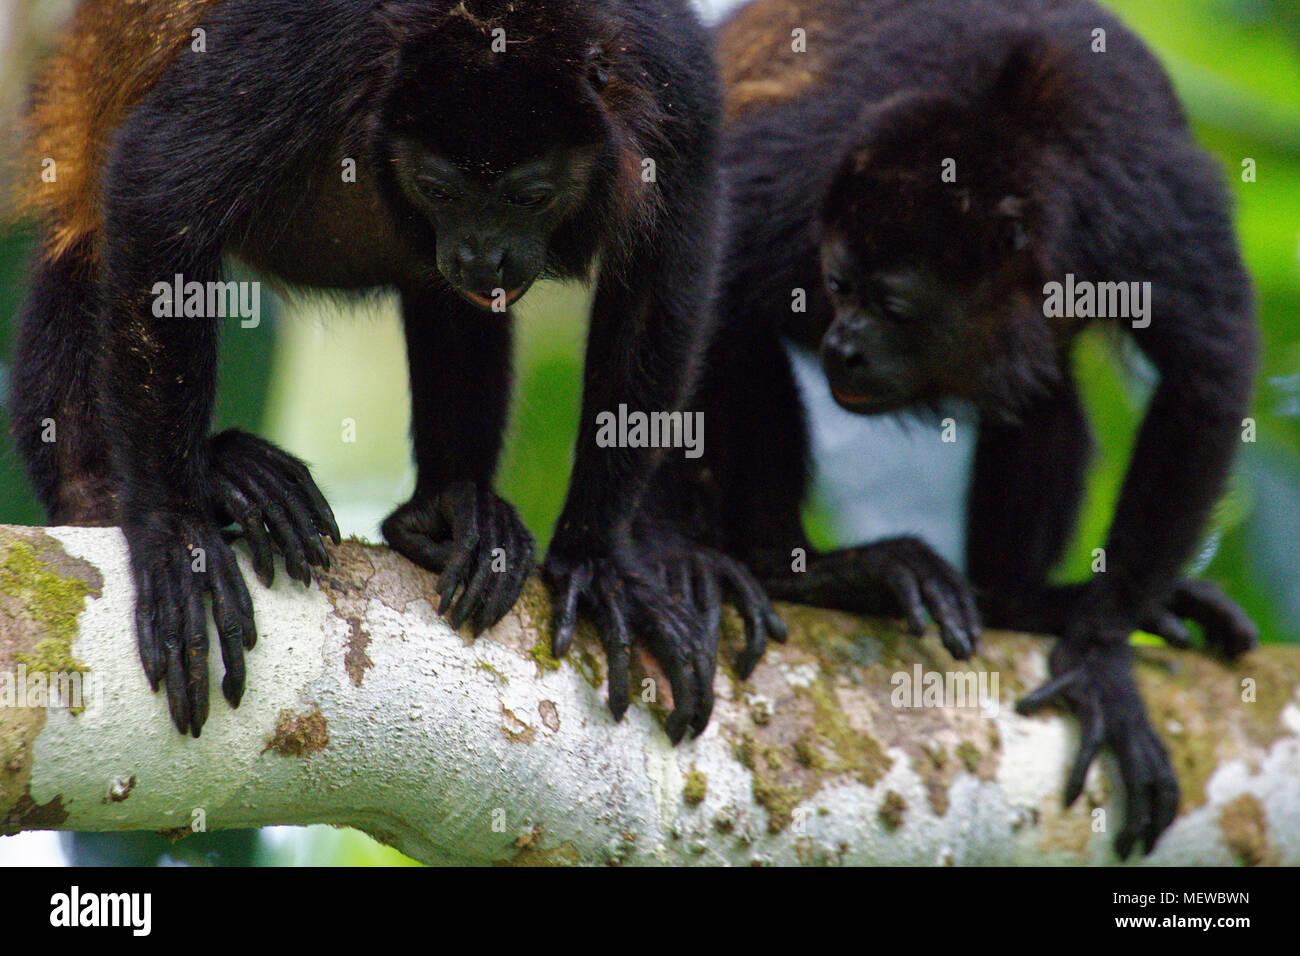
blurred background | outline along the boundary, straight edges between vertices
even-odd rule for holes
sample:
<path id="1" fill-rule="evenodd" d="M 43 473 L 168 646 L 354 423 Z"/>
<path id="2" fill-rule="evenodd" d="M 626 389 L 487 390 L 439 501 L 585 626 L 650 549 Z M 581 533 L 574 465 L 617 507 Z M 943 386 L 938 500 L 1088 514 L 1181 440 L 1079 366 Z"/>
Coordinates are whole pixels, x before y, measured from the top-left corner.
<path id="1" fill-rule="evenodd" d="M 1158 53 L 1174 79 L 1202 142 L 1218 156 L 1237 195 L 1241 240 L 1257 286 L 1264 355 L 1255 398 L 1258 442 L 1246 446 L 1193 569 L 1216 579 L 1251 612 L 1269 642 L 1300 642 L 1300 187 L 1300 0 L 1106 0 Z M 346 534 L 378 540 L 378 522 L 412 491 L 404 347 L 393 303 L 382 301 L 354 310 L 306 299 L 278 303 L 273 319 L 250 331 L 233 324 L 223 343 L 223 373 L 216 426 L 255 430 L 309 461 Z M 858 542 L 900 532 L 921 533 L 955 562 L 960 559 L 961 508 L 972 429 L 958 429 L 967 440 L 942 445 L 935 431 L 857 418 L 835 408 L 812 367 L 803 365 L 800 377 L 816 413 L 817 489 L 807 517 L 820 544 Z M 529 294 L 517 311 L 517 392 L 499 488 L 519 509 L 543 551 L 564 498 L 576 425 L 587 300 L 582 288 L 544 284 Z M 0 863 L 265 864 L 392 864 L 405 859 L 352 830 L 314 827 L 197 835 L 173 845 L 152 834 L 107 835 L 29 834 L 0 839 Z M 1136 427 L 1151 385 L 1151 372 L 1137 356 L 1100 338 L 1086 342 L 1079 359 L 1099 448 L 1077 541 L 1061 573 L 1067 579 L 1085 575 L 1091 549 L 1102 543 Z M 23 295 L 32 231 L 0 225 L 0 519 L 0 523 L 39 524 L 43 519 L 8 440 L 7 391 L 15 316 Z M 26 77 L 71 4 L 68 0 L 0 0 L 0 129 L 0 160 L 12 154 L 14 122 Z M 711 18 L 738 4 L 724 0 L 700 0 Z M 1257 181 L 1243 182 L 1243 161 L 1254 160 Z"/>

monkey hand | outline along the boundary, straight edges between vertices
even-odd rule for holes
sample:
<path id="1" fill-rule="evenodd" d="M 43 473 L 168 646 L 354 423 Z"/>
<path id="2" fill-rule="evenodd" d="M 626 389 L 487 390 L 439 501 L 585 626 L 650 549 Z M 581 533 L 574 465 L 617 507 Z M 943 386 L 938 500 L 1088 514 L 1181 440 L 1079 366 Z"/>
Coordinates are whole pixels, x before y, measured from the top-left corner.
<path id="1" fill-rule="evenodd" d="M 153 511 L 124 523 L 136 589 L 136 620 L 139 651 L 147 678 L 155 691 L 164 683 L 171 717 L 179 731 L 198 737 L 208 714 L 208 617 L 203 598 L 209 594 L 225 669 L 222 692 L 233 707 L 238 705 L 245 686 L 244 650 L 253 648 L 256 638 L 252 603 L 234 556 L 217 523 L 201 516 Z"/>
<path id="2" fill-rule="evenodd" d="M 969 659 L 979 646 L 981 621 L 973 593 L 961 575 L 919 538 L 901 537 L 810 556 L 805 570 L 764 571 L 762 579 L 772 597 L 859 613 L 906 618 L 912 632 L 919 635 L 925 632 L 927 612 L 937 625 L 943 645 L 957 660 Z"/>
<path id="3" fill-rule="evenodd" d="M 707 725 L 713 706 L 713 683 L 717 651 L 716 632 L 712 636 L 697 610 L 658 581 L 660 575 L 652 559 L 632 545 L 622 543 L 598 558 L 574 557 L 553 547 L 542 569 L 555 594 L 555 626 L 551 649 L 558 658 L 566 654 L 572 642 L 580 607 L 594 618 L 607 658 L 609 706 L 616 720 L 621 720 L 629 705 L 629 666 L 634 633 L 641 636 L 668 675 L 675 706 L 666 723 L 666 733 L 675 744 L 681 740 L 689 728 L 697 736 Z"/>
<path id="4" fill-rule="evenodd" d="M 1117 757 L 1126 798 L 1126 818 L 1114 845 L 1121 858 L 1127 858 L 1140 839 L 1147 854 L 1176 815 L 1180 789 L 1166 749 L 1149 722 L 1132 670 L 1132 651 L 1122 640 L 1106 643 L 1069 638 L 1059 641 L 1050 658 L 1053 679 L 1017 703 L 1018 713 L 1031 715 L 1054 703 L 1065 703 L 1077 716 L 1082 727 L 1080 749 L 1067 782 L 1065 803 L 1071 806 L 1083 791 L 1087 771 L 1104 744 Z"/>
<path id="5" fill-rule="evenodd" d="M 735 663 L 735 671 L 741 679 L 748 678 L 763 655 L 769 638 L 784 644 L 788 630 L 773 608 L 765 591 L 744 563 L 714 549 L 682 542 L 657 549 L 654 558 L 660 581 L 702 617 L 711 643 L 716 648 L 720 636 L 722 606 L 729 599 L 740 613 L 745 628 L 745 646 Z"/>
<path id="6" fill-rule="evenodd" d="M 1170 645 L 1180 649 L 1191 649 L 1193 641 L 1184 621 L 1190 621 L 1200 626 L 1206 647 L 1212 653 L 1233 661 L 1259 644 L 1259 630 L 1248 614 L 1213 581 L 1201 579 L 1184 579 L 1178 583 L 1169 599 L 1162 603 L 1153 603 L 1140 617 L 1140 628 L 1162 638 Z"/>
<path id="7" fill-rule="evenodd" d="M 937 625 L 943 645 L 958 660 L 967 660 L 978 650 L 981 633 L 980 619 L 973 594 L 961 575 L 919 538 L 900 537 L 853 549 L 858 555 L 864 581 L 875 582 L 887 597 L 892 597 L 915 635 L 924 633 L 926 610 Z"/>
<path id="8" fill-rule="evenodd" d="M 236 522 L 251 545 L 255 571 L 268 586 L 273 580 L 273 552 L 282 554 L 291 577 L 309 584 L 311 566 L 328 567 L 328 558 L 319 536 L 328 534 L 337 542 L 339 533 L 331 512 L 303 463 L 261 439 L 235 430 L 216 435 L 208 443 L 206 514 L 142 508 L 124 522 L 137 593 L 136 611 L 138 646 L 146 674 L 155 691 L 165 683 L 171 716 L 179 731 L 198 737 L 208 714 L 208 614 L 202 597 L 209 595 L 225 669 L 221 691 L 232 706 L 238 706 L 245 687 L 244 651 L 253 647 L 257 637 L 251 599 L 222 527 Z"/>
<path id="9" fill-rule="evenodd" d="M 220 524 L 239 524 L 239 534 L 250 543 L 254 571 L 268 588 L 274 581 L 274 553 L 281 554 L 289 577 L 310 586 L 312 567 L 329 568 L 329 558 L 320 537 L 329 536 L 337 546 L 341 537 L 332 511 L 304 463 L 268 442 L 245 432 L 230 430 L 214 436 L 209 443 L 209 501 Z"/>
<path id="10" fill-rule="evenodd" d="M 381 527 L 389 546 L 416 564 L 439 574 L 436 588 L 441 597 L 439 610 L 457 630 L 468 622 L 475 637 L 498 622 L 515 605 L 533 568 L 533 538 L 512 506 L 489 489 L 464 480 L 447 486 L 431 497 L 418 495 L 390 515 Z"/>

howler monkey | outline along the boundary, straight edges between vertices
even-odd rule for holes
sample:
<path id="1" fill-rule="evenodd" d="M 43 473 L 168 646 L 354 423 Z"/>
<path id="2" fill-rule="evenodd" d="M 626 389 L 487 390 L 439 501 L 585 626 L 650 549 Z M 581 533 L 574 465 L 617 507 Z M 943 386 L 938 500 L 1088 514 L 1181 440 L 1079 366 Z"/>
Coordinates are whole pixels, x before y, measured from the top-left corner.
<path id="1" fill-rule="evenodd" d="M 197 736 L 207 716 L 207 596 L 225 664 L 224 695 L 235 706 L 244 688 L 243 652 L 256 639 L 250 598 L 221 529 L 235 522 L 251 544 L 257 574 L 270 584 L 275 551 L 296 580 L 329 563 L 320 536 L 339 537 L 331 511 L 300 461 L 242 431 L 209 437 L 219 321 L 206 311 L 170 319 L 167 289 L 218 282 L 229 254 L 292 285 L 345 291 L 387 287 L 400 292 L 410 375 L 416 491 L 382 526 L 391 546 L 439 576 L 442 613 L 480 633 L 512 607 L 532 566 L 532 538 L 512 507 L 491 491 L 508 405 L 512 305 L 541 277 L 589 279 L 598 260 L 581 423 L 571 486 L 544 569 L 557 590 L 555 651 L 566 651 L 580 605 L 594 613 L 608 651 L 610 703 L 617 716 L 627 707 L 629 644 L 641 632 L 672 678 L 675 708 L 667 727 L 674 740 L 707 722 L 712 699 L 700 676 L 712 663 L 699 617 L 667 600 L 629 521 L 655 463 L 648 449 L 596 447 L 597 415 L 622 404 L 648 411 L 679 409 L 687 395 L 714 293 L 719 102 L 710 38 L 684 0 L 87 0 L 34 91 L 29 178 L 47 229 L 42 259 L 22 319 L 14 386 L 16 436 L 53 522 L 123 525 L 136 582 L 139 649 L 150 682 L 165 685 L 175 725 Z M 740 573 L 718 556 L 711 564 L 723 577 Z M 46 420 L 56 422 L 57 442 L 41 441 Z"/>
<path id="2" fill-rule="evenodd" d="M 1226 477 L 1250 395 L 1256 343 L 1249 281 L 1238 254 L 1222 176 L 1193 141 L 1170 85 L 1154 58 L 1122 24 L 1088 0 L 757 0 L 720 27 L 727 110 L 723 166 L 731 191 L 718 329 L 699 396 L 714 437 L 698 468 L 666 467 L 664 500 L 679 491 L 718 545 L 749 561 L 772 596 L 851 609 L 876 600 L 881 571 L 896 554 L 847 550 L 811 559 L 805 572 L 791 571 L 791 549 L 807 547 L 799 523 L 808 447 L 804 413 L 781 338 L 817 350 L 838 404 L 862 415 L 928 408 L 946 397 L 973 401 L 980 423 L 968 512 L 966 559 L 985 625 L 1059 634 L 1051 682 L 1021 703 L 1026 711 L 1063 697 L 1084 725 L 1081 750 L 1066 789 L 1072 803 L 1101 744 L 1116 752 L 1127 790 L 1127 818 L 1116 847 L 1125 856 L 1139 840 L 1149 849 L 1177 811 L 1178 789 L 1165 748 L 1147 720 L 1132 673 L 1128 637 L 1140 625 L 1184 644 L 1184 617 L 1202 623 L 1208 643 L 1231 657 L 1254 644 L 1254 625 L 1215 586 L 1179 579 Z M 1106 544 L 1106 570 L 1082 585 L 1047 583 L 1076 522 L 1090 440 L 1068 361 L 1075 335 L 1093 320 L 1082 297 L 1056 315 L 1049 283 L 1149 303 L 1149 312 L 1105 319 L 1128 333 L 1160 372 Z"/>

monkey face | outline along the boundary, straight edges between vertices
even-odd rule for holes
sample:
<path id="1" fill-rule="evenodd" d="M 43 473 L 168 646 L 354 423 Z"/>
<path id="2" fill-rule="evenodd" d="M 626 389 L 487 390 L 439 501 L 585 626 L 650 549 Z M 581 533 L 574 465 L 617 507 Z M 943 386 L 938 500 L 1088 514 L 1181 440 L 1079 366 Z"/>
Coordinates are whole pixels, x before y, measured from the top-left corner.
<path id="1" fill-rule="evenodd" d="M 909 116 L 887 115 L 886 131 L 851 151 L 833 181 L 821 215 L 821 258 L 824 281 L 835 314 L 820 347 L 823 365 L 835 397 L 844 408 L 864 414 L 884 413 L 949 398 L 998 403 L 1011 382 L 1037 377 L 1053 356 L 1041 308 L 1034 312 L 1034 283 L 1041 290 L 1036 201 L 1017 193 L 1017 178 L 982 164 L 965 140 L 978 140 L 977 134 L 955 139 L 932 122 L 933 115 L 952 116 L 954 105 L 937 97 L 923 106 L 904 100 Z M 967 178 L 947 181 L 944 153 L 950 153 Z"/>
<path id="2" fill-rule="evenodd" d="M 599 24 L 580 2 L 557 21 L 555 4 L 518 4 L 503 0 L 479 0 L 444 10 L 421 10 L 391 25 L 402 46 L 379 119 L 377 151 L 386 162 L 385 179 L 403 215 L 426 223 L 438 270 L 452 288 L 476 306 L 500 310 L 518 300 L 542 274 L 572 277 L 585 271 L 599 225 L 594 214 L 607 185 L 612 120 L 602 94 L 611 82 L 610 62 Z"/>
<path id="3" fill-rule="evenodd" d="M 902 258 L 877 266 L 868 265 L 854 255 L 845 239 L 832 235 L 823 243 L 822 262 L 825 285 L 834 308 L 834 317 L 823 338 L 820 351 L 823 367 L 836 401 L 845 409 L 863 414 L 886 413 L 958 391 L 973 357 L 966 298 L 948 279 L 915 259 Z"/>
<path id="4" fill-rule="evenodd" d="M 919 241 L 879 246 L 869 253 L 832 229 L 822 244 L 821 260 L 825 285 L 834 313 L 821 344 L 821 361 L 834 397 L 843 408 L 862 414 L 888 413 L 949 398 L 970 400 L 991 416 L 1014 415 L 1020 405 L 1060 376 L 1055 332 L 1043 318 L 1040 274 L 1032 258 L 1012 251 L 1020 236 L 1015 235 L 1001 266 L 972 271 L 931 255 Z"/>
<path id="5" fill-rule="evenodd" d="M 584 206 L 595 164 L 595 149 L 578 147 L 555 149 L 540 157 L 511 166 L 498 175 L 474 173 L 412 140 L 400 140 L 393 152 L 399 183 L 410 201 L 431 224 L 436 236 L 436 263 L 444 279 L 465 299 L 485 309 L 503 309 L 521 298 L 539 276 L 547 271 L 552 233 Z"/>

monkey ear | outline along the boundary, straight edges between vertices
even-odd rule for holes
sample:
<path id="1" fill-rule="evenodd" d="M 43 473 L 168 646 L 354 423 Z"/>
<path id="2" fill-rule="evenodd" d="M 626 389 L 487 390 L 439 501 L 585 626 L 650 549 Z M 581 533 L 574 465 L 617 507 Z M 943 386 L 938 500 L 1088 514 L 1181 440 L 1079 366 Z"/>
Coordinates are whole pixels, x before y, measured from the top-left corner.
<path id="1" fill-rule="evenodd" d="M 1007 53 L 993 83 L 991 95 L 994 102 L 1007 112 L 1034 117 L 1048 117 L 1058 114 L 1067 104 L 1067 83 L 1066 66 L 1062 52 L 1045 38 L 1035 35 L 1027 35 L 1011 40 Z"/>
<path id="2" fill-rule="evenodd" d="M 1019 253 L 1029 245 L 1031 237 L 1025 221 L 1025 212 L 1028 206 L 1028 201 L 1022 197 L 1010 195 L 1003 198 L 994 209 L 997 244 L 1002 253 L 1009 256 Z"/>
<path id="3" fill-rule="evenodd" d="M 611 72 L 608 52 L 603 42 L 597 41 L 591 44 L 586 54 L 587 66 L 587 81 L 596 93 L 600 93 L 607 87 L 611 80 Z"/>

